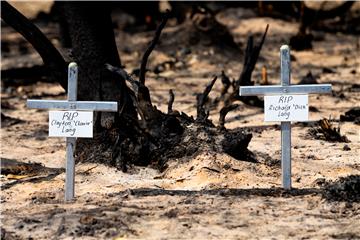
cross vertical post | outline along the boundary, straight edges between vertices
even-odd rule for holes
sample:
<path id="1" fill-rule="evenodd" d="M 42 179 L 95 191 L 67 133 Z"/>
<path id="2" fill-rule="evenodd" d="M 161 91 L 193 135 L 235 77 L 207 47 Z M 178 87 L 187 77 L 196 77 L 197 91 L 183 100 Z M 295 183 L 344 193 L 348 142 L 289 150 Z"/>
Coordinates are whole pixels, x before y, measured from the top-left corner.
<path id="1" fill-rule="evenodd" d="M 281 154 L 282 176 L 282 180 L 283 188 L 287 190 L 291 189 L 291 121 L 281 121 Z M 281 86 L 290 86 L 291 69 L 290 64 L 291 64 L 290 59 L 290 51 L 289 46 L 285 45 L 280 48 L 281 64 Z M 286 90 L 284 93 L 286 94 Z"/>
<path id="2" fill-rule="evenodd" d="M 65 201 L 72 201 L 74 198 L 75 188 L 74 190 L 75 182 L 75 166 L 74 155 L 76 144 L 76 137 L 66 137 L 66 166 L 65 189 Z M 71 62 L 68 67 L 68 100 L 69 102 L 77 100 L 77 86 L 78 70 L 76 62 Z M 72 107 L 75 108 L 75 106 Z"/>

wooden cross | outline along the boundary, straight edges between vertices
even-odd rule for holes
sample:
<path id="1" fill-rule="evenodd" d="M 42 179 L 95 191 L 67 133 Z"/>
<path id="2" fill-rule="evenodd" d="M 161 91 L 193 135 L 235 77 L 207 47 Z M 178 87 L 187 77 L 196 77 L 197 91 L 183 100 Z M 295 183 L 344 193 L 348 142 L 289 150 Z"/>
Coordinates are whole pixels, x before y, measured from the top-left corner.
<path id="1" fill-rule="evenodd" d="M 248 86 L 240 87 L 239 94 L 240 96 L 261 95 L 275 95 L 288 96 L 292 94 L 296 95 L 298 94 L 321 93 L 330 93 L 332 88 L 330 84 L 320 84 L 298 85 L 290 85 L 290 74 L 291 70 L 290 65 L 290 50 L 287 45 L 283 45 L 280 49 L 281 65 L 281 85 L 267 86 Z M 284 189 L 291 189 L 291 121 L 281 121 L 281 151 L 282 159 L 281 157 L 282 175 L 282 183 Z"/>
<path id="2" fill-rule="evenodd" d="M 31 108 L 44 109 L 57 109 L 77 111 L 110 111 L 114 112 L 118 111 L 117 102 L 84 101 L 77 101 L 77 86 L 78 68 L 76 62 L 71 62 L 68 67 L 68 100 L 27 100 L 27 107 Z M 70 201 L 74 199 L 74 189 L 75 169 L 74 154 L 76 141 L 76 137 L 66 137 L 66 167 L 65 190 L 65 201 Z"/>

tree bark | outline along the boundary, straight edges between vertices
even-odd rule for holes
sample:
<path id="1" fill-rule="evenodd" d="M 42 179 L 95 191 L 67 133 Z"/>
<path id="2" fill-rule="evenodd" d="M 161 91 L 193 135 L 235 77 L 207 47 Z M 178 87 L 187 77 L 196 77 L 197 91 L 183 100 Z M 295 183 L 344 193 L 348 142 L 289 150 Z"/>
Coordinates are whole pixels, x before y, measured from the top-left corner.
<path id="1" fill-rule="evenodd" d="M 105 64 L 110 64 L 114 66 L 121 67 L 121 62 L 118 53 L 115 40 L 110 13 L 111 13 L 110 3 L 90 2 L 84 4 L 77 2 L 62 2 L 63 13 L 65 14 L 68 24 L 72 47 L 72 57 L 79 67 L 78 95 L 80 100 L 118 101 L 119 111 L 122 114 L 129 115 L 135 117 L 136 113 L 124 79 L 117 75 L 114 75 L 105 68 Z M 118 124 L 119 117 L 115 114 L 105 113 L 96 113 L 95 120 L 96 131 L 101 131 L 101 127 L 109 128 L 115 124 Z"/>

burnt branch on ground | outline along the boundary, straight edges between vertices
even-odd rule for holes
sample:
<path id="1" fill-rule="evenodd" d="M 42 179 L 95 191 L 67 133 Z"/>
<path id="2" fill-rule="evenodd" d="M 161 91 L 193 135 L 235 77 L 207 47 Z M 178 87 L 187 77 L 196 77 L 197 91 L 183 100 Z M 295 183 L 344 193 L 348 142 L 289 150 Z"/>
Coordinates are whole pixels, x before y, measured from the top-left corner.
<path id="1" fill-rule="evenodd" d="M 351 141 L 346 137 L 347 136 L 341 134 L 340 131 L 340 126 L 338 127 L 334 127 L 328 119 L 324 118 L 318 122 L 318 126 L 309 129 L 308 132 L 309 135 L 314 138 L 328 141 L 333 142 L 345 142 L 347 143 Z"/>
<path id="2" fill-rule="evenodd" d="M 360 123 L 360 107 L 354 107 L 347 111 L 346 111 L 344 115 L 340 115 L 340 121 L 345 121 L 354 122 L 354 123 L 359 125 Z"/>
<path id="3" fill-rule="evenodd" d="M 14 118 L 11 117 L 6 115 L 3 113 L 1 113 L 1 128 L 3 128 L 14 125 L 21 123 L 24 123 L 25 121 L 20 119 Z"/>
<path id="4" fill-rule="evenodd" d="M 360 175 L 349 175 L 351 176 L 343 177 L 339 178 L 337 181 L 327 182 L 325 185 L 323 194 L 323 198 L 324 198 L 329 201 L 334 201 L 355 202 L 360 202 Z"/>

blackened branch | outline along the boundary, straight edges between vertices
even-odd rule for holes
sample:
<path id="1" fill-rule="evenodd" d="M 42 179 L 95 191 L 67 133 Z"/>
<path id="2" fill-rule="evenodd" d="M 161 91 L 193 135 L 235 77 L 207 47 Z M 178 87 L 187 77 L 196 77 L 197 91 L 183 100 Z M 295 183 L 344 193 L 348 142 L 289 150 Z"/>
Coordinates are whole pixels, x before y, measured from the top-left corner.
<path id="1" fill-rule="evenodd" d="M 122 78 L 129 82 L 131 86 L 131 90 L 137 95 L 139 86 L 139 83 L 132 78 L 124 69 L 117 67 L 113 66 L 110 64 L 105 64 L 105 66 L 109 71 L 117 74 Z"/>
<path id="2" fill-rule="evenodd" d="M 241 74 L 239 78 L 235 83 L 234 93 L 224 102 L 230 102 L 234 100 L 240 100 L 246 104 L 259 107 L 263 107 L 263 101 L 256 96 L 247 96 L 239 97 L 239 90 L 240 86 L 245 86 L 254 85 L 254 83 L 251 79 L 252 73 L 254 69 L 257 62 L 258 58 L 266 37 L 269 26 L 267 23 L 266 28 L 261 40 L 258 44 L 254 44 L 253 37 L 251 36 L 249 37 L 246 49 L 243 68 Z"/>
<path id="3" fill-rule="evenodd" d="M 153 119 L 156 118 L 159 114 L 159 112 L 152 104 L 149 91 L 147 87 L 140 82 L 139 81 L 135 81 L 125 70 L 121 68 L 115 67 L 109 64 L 105 64 L 105 67 L 110 71 L 119 75 L 123 78 L 130 83 L 131 90 L 133 91 L 136 98 L 137 99 L 133 99 L 135 106 L 137 109 L 143 120 Z"/>
<path id="4" fill-rule="evenodd" d="M 249 37 L 245 54 L 244 64 L 243 69 L 239 78 L 236 85 L 236 92 L 238 92 L 240 86 L 254 85 L 253 84 L 251 80 L 251 76 L 256 64 L 261 50 L 265 40 L 269 26 L 268 23 L 265 30 L 265 31 L 259 44 L 255 45 L 253 43 L 253 38 Z"/>
<path id="5" fill-rule="evenodd" d="M 134 80 L 124 69 L 117 67 L 113 66 L 110 64 L 105 64 L 105 68 L 111 72 L 116 74 L 120 76 L 123 80 L 124 79 L 130 83 L 130 87 L 129 96 L 131 98 L 133 105 L 134 103 L 135 109 L 138 106 L 136 97 L 137 95 L 139 86 L 139 82 Z M 125 107 L 126 103 L 128 100 L 124 95 L 123 101 L 124 102 L 120 103 L 119 114 L 120 116 L 122 114 Z"/>
<path id="6" fill-rule="evenodd" d="M 220 98 L 223 99 L 224 99 L 225 95 L 227 94 L 229 87 L 230 89 L 231 83 L 231 82 L 229 78 L 225 73 L 224 70 L 222 70 L 221 75 L 221 81 L 223 85 L 223 87 L 221 91 L 221 95 Z"/>
<path id="7" fill-rule="evenodd" d="M 151 53 L 155 47 L 160 37 L 161 33 L 167 22 L 169 18 L 170 12 L 169 14 L 169 10 L 167 10 L 167 11 L 163 16 L 163 18 L 160 24 L 157 28 L 155 32 L 155 36 L 146 50 L 143 56 L 141 63 L 139 76 L 139 80 L 141 84 L 145 85 L 145 77 L 147 62 L 149 57 Z"/>
<path id="8" fill-rule="evenodd" d="M 233 105 L 224 106 L 220 111 L 219 122 L 219 126 L 221 129 L 225 129 L 225 118 L 227 114 L 231 111 L 236 109 L 239 105 L 237 104 L 231 104 Z"/>
<path id="9" fill-rule="evenodd" d="M 217 79 L 217 76 L 215 76 L 212 80 L 206 87 L 203 93 L 197 95 L 197 121 L 204 122 L 207 120 L 209 113 L 206 111 L 204 106 L 208 99 L 208 96 L 215 83 Z"/>
<path id="10" fill-rule="evenodd" d="M 172 89 L 170 89 L 169 92 L 169 96 L 170 96 L 168 104 L 168 114 L 172 113 L 173 111 L 172 107 L 174 102 L 175 96 Z"/>
<path id="11" fill-rule="evenodd" d="M 31 22 L 23 15 L 13 7 L 6 1 L 1 1 L 1 16 L 2 20 L 12 27 L 18 32 L 34 47 L 41 57 L 47 69 L 47 72 L 53 81 L 59 82 L 64 89 L 67 90 L 67 65 L 65 61 L 61 55 L 46 36 Z"/>

